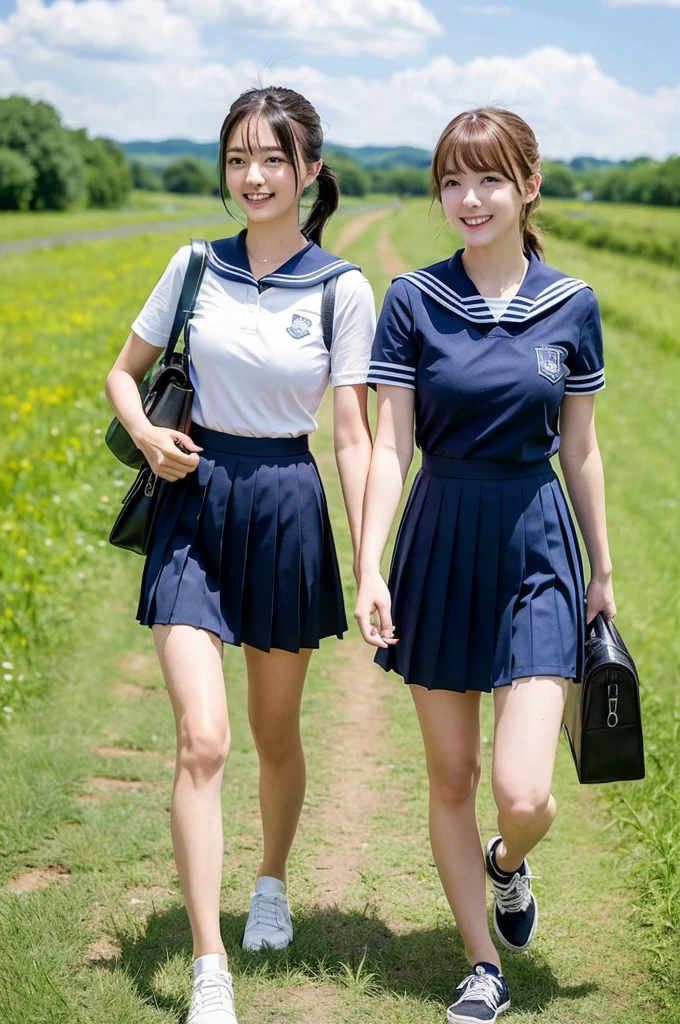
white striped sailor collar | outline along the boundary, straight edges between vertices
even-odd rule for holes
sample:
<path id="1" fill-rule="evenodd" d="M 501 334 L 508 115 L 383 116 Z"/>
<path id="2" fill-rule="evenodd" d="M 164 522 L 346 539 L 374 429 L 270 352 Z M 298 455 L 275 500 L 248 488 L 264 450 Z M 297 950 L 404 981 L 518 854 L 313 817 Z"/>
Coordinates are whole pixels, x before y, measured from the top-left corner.
<path id="1" fill-rule="evenodd" d="M 222 277 L 262 289 L 271 286 L 303 289 L 322 283 L 328 279 L 359 267 L 327 252 L 311 241 L 301 250 L 295 254 L 275 271 L 256 280 L 251 271 L 245 243 L 246 233 L 245 229 L 236 235 L 208 243 L 206 263 L 211 270 Z"/>
<path id="2" fill-rule="evenodd" d="M 528 253 L 529 264 L 523 281 L 517 293 L 510 301 L 499 319 L 491 310 L 466 272 L 463 264 L 461 248 L 449 259 L 420 270 L 405 273 L 396 278 L 409 281 L 440 305 L 467 320 L 480 324 L 521 323 L 540 315 L 589 285 L 584 281 L 570 277 L 540 261 L 533 253 Z"/>

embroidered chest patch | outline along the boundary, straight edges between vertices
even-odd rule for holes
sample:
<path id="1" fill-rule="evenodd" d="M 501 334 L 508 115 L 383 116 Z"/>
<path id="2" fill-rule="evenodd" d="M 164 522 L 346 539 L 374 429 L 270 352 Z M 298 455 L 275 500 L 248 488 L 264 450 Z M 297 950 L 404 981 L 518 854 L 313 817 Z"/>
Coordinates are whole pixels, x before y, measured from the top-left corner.
<path id="1" fill-rule="evenodd" d="M 302 316 L 294 314 L 291 323 L 286 329 L 289 334 L 296 339 L 300 339 L 310 334 L 311 320 Z"/>
<path id="2" fill-rule="evenodd" d="M 567 353 L 565 349 L 555 346 L 537 346 L 535 350 L 536 352 L 538 367 L 538 373 L 553 384 L 557 383 L 562 378 L 567 376 L 569 372 L 565 364 Z"/>

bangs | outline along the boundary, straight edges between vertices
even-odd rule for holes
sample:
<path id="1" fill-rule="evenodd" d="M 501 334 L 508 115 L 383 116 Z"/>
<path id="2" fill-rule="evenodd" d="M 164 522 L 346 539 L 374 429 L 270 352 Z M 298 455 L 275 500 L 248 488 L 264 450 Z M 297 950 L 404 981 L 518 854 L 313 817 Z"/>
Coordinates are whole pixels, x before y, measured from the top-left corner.
<path id="1" fill-rule="evenodd" d="M 297 189 L 299 182 L 299 159 L 296 136 L 292 126 L 292 121 L 285 111 L 270 103 L 269 104 L 266 97 L 264 102 L 259 102 L 253 108 L 233 117 L 232 123 L 223 127 L 223 135 L 225 152 L 228 145 L 229 136 L 243 124 L 243 141 L 250 153 L 261 147 L 260 128 L 261 121 L 264 119 L 272 132 L 276 146 L 280 149 L 293 167 Z"/>
<path id="2" fill-rule="evenodd" d="M 463 120 L 448 127 L 438 142 L 433 162 L 433 185 L 435 192 L 439 192 L 443 178 L 447 173 L 469 171 L 480 173 L 487 171 L 497 171 L 520 187 L 518 169 L 510 160 L 508 152 L 512 142 L 498 125 L 485 119 L 477 118 Z"/>

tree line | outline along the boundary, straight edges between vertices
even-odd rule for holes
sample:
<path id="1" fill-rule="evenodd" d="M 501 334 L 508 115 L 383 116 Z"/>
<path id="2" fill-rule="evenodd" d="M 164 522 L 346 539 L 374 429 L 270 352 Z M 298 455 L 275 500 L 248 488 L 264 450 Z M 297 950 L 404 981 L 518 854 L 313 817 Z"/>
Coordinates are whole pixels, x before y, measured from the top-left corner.
<path id="1" fill-rule="evenodd" d="M 190 194 L 217 195 L 217 168 L 209 161 L 193 155 L 180 156 L 159 170 L 138 159 L 129 160 L 123 148 L 107 138 L 91 138 L 84 129 L 71 130 L 63 126 L 55 109 L 47 103 L 16 95 L 0 100 L 0 210 L 63 210 L 78 206 L 117 208 L 124 204 L 131 188 Z M 581 160 L 570 165 L 555 161 L 544 161 L 542 195 L 566 198 L 580 197 L 615 202 L 645 203 L 663 206 L 680 206 L 680 156 L 673 156 L 660 163 L 644 157 L 614 166 L 600 166 L 597 161 Z M 428 167 L 406 166 L 363 166 L 341 149 L 328 148 L 323 156 L 338 176 L 342 194 L 356 198 L 372 193 L 393 194 L 404 198 L 430 195 L 430 173 Z"/>

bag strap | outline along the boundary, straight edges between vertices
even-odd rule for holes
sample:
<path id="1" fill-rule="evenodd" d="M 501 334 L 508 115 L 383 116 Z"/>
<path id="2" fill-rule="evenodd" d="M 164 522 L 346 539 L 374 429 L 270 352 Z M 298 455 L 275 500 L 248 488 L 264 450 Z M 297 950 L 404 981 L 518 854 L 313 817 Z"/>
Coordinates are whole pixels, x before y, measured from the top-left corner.
<path id="1" fill-rule="evenodd" d="M 325 346 L 330 354 L 333 336 L 335 298 L 337 279 L 337 275 L 326 280 L 323 285 L 321 308 L 321 320 L 323 339 Z"/>
<path id="2" fill-rule="evenodd" d="M 193 311 L 200 287 L 205 267 L 206 257 L 206 243 L 204 239 L 190 239 L 191 251 L 172 327 L 163 358 L 165 365 L 169 362 L 173 354 L 179 338 L 184 329 L 185 347 L 187 339 L 186 330 L 187 322 Z"/>

